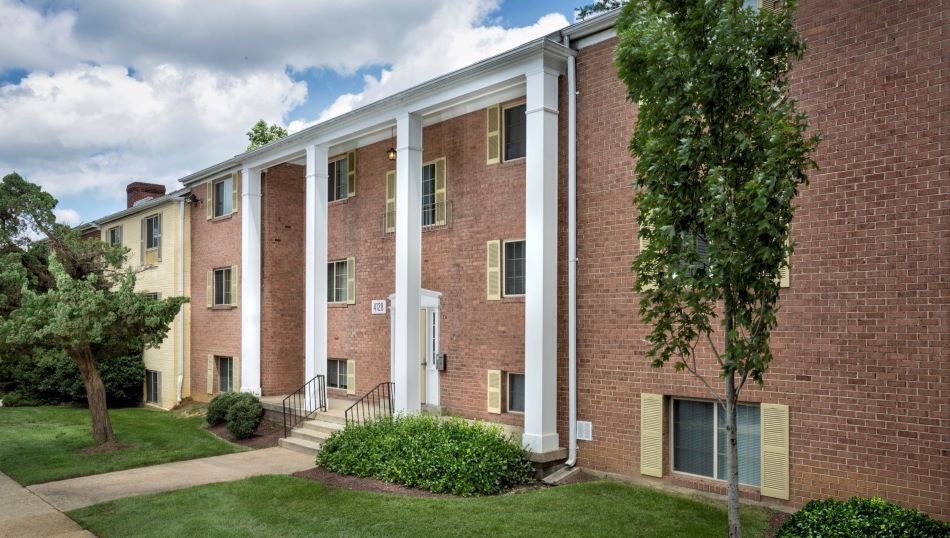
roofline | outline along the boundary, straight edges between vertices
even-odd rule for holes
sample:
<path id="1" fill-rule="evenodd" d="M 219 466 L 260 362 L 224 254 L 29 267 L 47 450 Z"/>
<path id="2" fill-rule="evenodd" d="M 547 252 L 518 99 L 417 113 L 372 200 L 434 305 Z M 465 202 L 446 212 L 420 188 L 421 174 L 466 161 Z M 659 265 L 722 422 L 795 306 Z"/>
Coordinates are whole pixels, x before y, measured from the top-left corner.
<path id="1" fill-rule="evenodd" d="M 184 194 L 189 192 L 190 188 L 182 188 L 162 196 L 117 212 L 91 221 L 80 226 L 100 227 L 104 224 L 150 209 L 174 200 Z"/>
<path id="2" fill-rule="evenodd" d="M 620 14 L 621 8 L 617 8 L 608 12 L 590 17 L 586 19 L 571 25 L 552 35 L 559 35 L 563 37 L 567 37 L 573 41 L 614 27 Z"/>
<path id="3" fill-rule="evenodd" d="M 258 148 L 246 152 L 186 176 L 178 180 L 188 188 L 212 177 L 232 170 L 236 165 L 279 148 L 297 143 L 326 131 L 330 131 L 337 126 L 363 116 L 368 116 L 380 110 L 398 103 L 422 96 L 443 86 L 463 81 L 491 68 L 500 66 L 533 53 L 544 52 L 553 52 L 566 57 L 575 54 L 569 49 L 546 36 L 534 40 L 517 47 L 438 77 L 429 80 L 397 93 L 312 126 Z"/>

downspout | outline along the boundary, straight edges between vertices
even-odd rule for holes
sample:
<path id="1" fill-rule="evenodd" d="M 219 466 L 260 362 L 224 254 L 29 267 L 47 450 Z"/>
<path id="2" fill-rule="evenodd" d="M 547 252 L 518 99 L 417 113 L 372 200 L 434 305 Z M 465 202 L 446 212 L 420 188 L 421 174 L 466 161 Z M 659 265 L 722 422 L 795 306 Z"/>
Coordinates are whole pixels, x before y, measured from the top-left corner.
<path id="1" fill-rule="evenodd" d="M 185 246 L 185 235 L 184 231 L 185 223 L 185 206 L 186 200 L 184 196 L 179 199 L 179 232 L 178 255 L 179 262 L 178 295 L 184 297 L 184 282 L 185 262 L 184 258 Z M 179 310 L 178 333 L 178 370 L 176 399 L 178 404 L 182 402 L 182 397 L 184 370 L 184 357 L 185 347 L 184 343 L 185 333 L 184 305 L 181 305 Z"/>
<path id="2" fill-rule="evenodd" d="M 576 197 L 576 82 L 575 55 L 567 57 L 568 101 L 568 282 L 569 288 L 568 299 L 569 303 L 568 307 L 569 389 L 569 454 L 565 464 L 571 468 L 576 464 L 577 456 L 577 351 L 576 347 L 577 333 L 577 260 L 576 225 L 577 218 Z M 570 38 L 566 34 L 563 38 L 563 45 L 570 48 Z"/>

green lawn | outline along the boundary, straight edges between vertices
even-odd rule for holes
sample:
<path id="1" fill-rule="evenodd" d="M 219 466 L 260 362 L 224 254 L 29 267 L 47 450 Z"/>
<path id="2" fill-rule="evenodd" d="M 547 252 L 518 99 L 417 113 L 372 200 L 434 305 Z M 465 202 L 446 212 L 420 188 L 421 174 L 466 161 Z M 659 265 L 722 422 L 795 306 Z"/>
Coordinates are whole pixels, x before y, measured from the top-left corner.
<path id="1" fill-rule="evenodd" d="M 350 536 L 537 536 L 547 538 L 566 535 L 598 537 L 628 535 L 644 537 L 689 537 L 726 536 L 727 532 L 725 506 L 610 481 L 602 481 L 539 490 L 515 495 L 474 498 L 417 498 L 342 490 L 311 481 L 287 476 L 261 476 L 234 482 L 202 486 L 174 492 L 123 499 L 73 511 L 68 514 L 91 532 L 104 537 L 145 536 L 200 536 L 204 537 L 345 535 Z M 745 537 L 763 537 L 771 513 L 757 508 L 743 507 L 743 529 Z"/>
<path id="2" fill-rule="evenodd" d="M 142 408 L 134 408 L 111 410 L 110 415 L 118 441 L 134 447 L 108 453 L 82 453 L 80 449 L 93 446 L 88 409 L 63 407 L 5 408 L 0 408 L 0 471 L 25 485 L 162 463 L 236 452 L 244 449 L 220 439 L 204 429 L 204 419 L 200 417 L 187 418 L 178 413 Z"/>

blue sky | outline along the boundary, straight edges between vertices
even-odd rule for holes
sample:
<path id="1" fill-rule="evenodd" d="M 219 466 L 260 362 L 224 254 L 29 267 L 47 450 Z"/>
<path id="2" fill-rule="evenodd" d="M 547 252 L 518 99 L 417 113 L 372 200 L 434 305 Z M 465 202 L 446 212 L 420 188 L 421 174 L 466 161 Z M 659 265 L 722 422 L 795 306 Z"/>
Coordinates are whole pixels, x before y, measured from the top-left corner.
<path id="1" fill-rule="evenodd" d="M 362 0 L 349 2 L 277 0 L 258 4 L 203 3 L 186 5 L 170 0 L 97 0 L 78 4 L 69 0 L 0 0 L 0 32 L 6 43 L 0 53 L 0 163 L 0 174 L 14 169 L 58 197 L 61 220 L 72 224 L 88 221 L 125 208 L 124 186 L 131 181 L 154 181 L 175 188 L 180 177 L 241 152 L 246 144 L 244 133 L 257 118 L 299 129 L 561 28 L 570 22 L 580 1 L 494 0 Z"/>

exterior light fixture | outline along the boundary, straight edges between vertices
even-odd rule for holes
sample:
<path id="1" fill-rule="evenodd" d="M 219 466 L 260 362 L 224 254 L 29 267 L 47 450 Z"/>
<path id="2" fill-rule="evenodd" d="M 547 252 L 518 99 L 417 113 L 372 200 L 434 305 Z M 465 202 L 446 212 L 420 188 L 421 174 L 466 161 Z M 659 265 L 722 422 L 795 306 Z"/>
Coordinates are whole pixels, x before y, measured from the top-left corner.
<path id="1" fill-rule="evenodd" d="M 395 161 L 397 157 L 397 152 L 393 145 L 387 151 L 387 156 L 390 161 Z M 393 143 L 395 142 L 394 127 L 393 127 L 391 132 L 391 136 Z"/>

